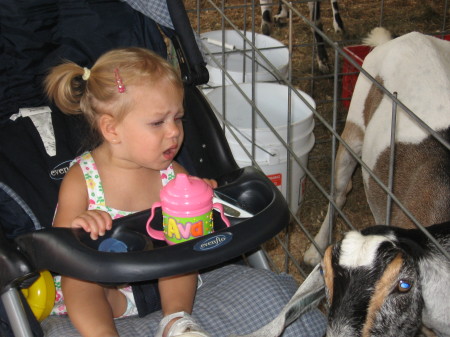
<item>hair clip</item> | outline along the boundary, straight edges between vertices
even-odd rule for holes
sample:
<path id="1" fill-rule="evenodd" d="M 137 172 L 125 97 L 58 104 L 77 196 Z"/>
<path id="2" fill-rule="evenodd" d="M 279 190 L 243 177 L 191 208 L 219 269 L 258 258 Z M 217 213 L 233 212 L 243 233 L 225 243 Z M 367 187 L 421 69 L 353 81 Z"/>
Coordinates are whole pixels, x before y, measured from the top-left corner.
<path id="1" fill-rule="evenodd" d="M 120 76 L 118 68 L 117 67 L 114 71 L 115 75 L 115 80 L 118 88 L 118 92 L 120 93 L 124 93 L 125 91 L 125 87 L 123 83 L 122 78 Z"/>

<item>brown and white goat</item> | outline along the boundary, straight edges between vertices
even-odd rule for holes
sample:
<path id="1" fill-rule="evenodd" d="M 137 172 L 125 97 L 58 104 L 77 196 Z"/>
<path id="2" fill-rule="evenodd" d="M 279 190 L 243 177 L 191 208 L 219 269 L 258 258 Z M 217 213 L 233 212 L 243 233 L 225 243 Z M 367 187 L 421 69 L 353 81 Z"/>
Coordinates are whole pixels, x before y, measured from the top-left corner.
<path id="1" fill-rule="evenodd" d="M 450 337 L 450 261 L 420 229 L 405 229 L 388 226 L 376 226 L 363 229 L 361 233 L 354 231 L 347 233 L 342 241 L 326 250 L 322 265 L 329 308 L 327 337 L 347 336 L 380 337 L 388 336 L 403 337 L 416 336 L 422 324 L 441 337 Z M 428 227 L 428 231 L 446 251 L 450 253 L 450 222 Z"/>
<path id="2" fill-rule="evenodd" d="M 415 32 L 412 32 L 377 46 L 367 55 L 362 67 L 391 93 L 396 92 L 400 101 L 446 141 L 450 141 L 450 42 Z M 395 153 L 393 181 L 393 193 L 405 208 L 411 212 L 418 222 L 425 226 L 450 220 L 450 151 L 429 134 L 400 107 L 397 110 L 395 137 Z M 360 74 L 355 87 L 342 138 L 380 180 L 387 186 L 389 169 L 392 105 L 391 99 L 364 75 Z M 346 200 L 346 195 L 351 188 L 351 178 L 358 162 L 341 143 L 337 153 L 335 165 L 335 202 L 338 207 L 342 207 Z M 362 171 L 366 197 L 376 224 L 386 224 L 386 215 L 387 195 L 369 174 L 366 169 Z M 400 208 L 393 203 L 389 224 L 408 228 L 414 227 L 413 223 Z M 330 205 L 324 221 L 314 241 L 323 250 L 328 244 L 331 229 L 329 225 Z M 315 247 L 311 246 L 304 255 L 304 262 L 315 266 L 322 258 Z M 386 40 L 387 31 L 379 28 L 369 36 L 369 41 Z"/>
<path id="3" fill-rule="evenodd" d="M 286 327 L 317 301 L 319 292 L 323 290 L 324 285 L 329 308 L 328 317 L 327 337 L 409 337 L 416 336 L 423 325 L 442 337 L 450 337 L 450 261 L 420 229 L 405 229 L 387 226 L 372 226 L 360 232 L 354 231 L 346 233 L 342 241 L 327 248 L 321 266 L 317 265 L 279 315 L 269 324 L 246 337 L 278 337 Z M 431 226 L 427 229 L 445 251 L 450 253 L 450 222 Z"/>
<path id="4" fill-rule="evenodd" d="M 261 30 L 263 34 L 270 35 L 272 28 L 272 5 L 276 2 L 272 0 L 260 0 L 262 18 L 261 25 Z M 329 72 L 328 58 L 322 36 L 313 30 L 314 38 L 317 45 L 317 56 L 316 58 L 320 72 Z M 310 19 L 314 25 L 322 31 L 323 27 L 321 19 L 321 13 L 320 9 L 321 1 L 309 1 L 308 4 Z M 344 25 L 339 13 L 338 0 L 330 0 L 333 14 L 333 26 L 336 33 L 344 33 Z M 288 10 L 281 0 L 278 0 L 278 14 L 273 17 L 275 22 L 280 22 L 288 17 Z"/>

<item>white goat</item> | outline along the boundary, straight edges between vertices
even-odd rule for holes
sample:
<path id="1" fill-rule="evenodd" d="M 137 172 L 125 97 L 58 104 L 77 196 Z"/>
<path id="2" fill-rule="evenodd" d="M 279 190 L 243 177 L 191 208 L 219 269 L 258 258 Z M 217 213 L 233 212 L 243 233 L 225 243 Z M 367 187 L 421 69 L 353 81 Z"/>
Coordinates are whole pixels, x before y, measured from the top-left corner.
<path id="1" fill-rule="evenodd" d="M 399 100 L 429 126 L 446 140 L 450 140 L 450 42 L 433 37 L 413 32 L 384 43 L 378 46 L 364 59 L 363 68 L 390 92 L 397 92 Z M 422 128 L 402 109 L 398 107 L 396 127 L 395 159 L 393 193 L 421 224 L 426 226 L 450 220 L 450 152 Z M 342 137 L 349 146 L 386 186 L 388 180 L 392 107 L 391 99 L 361 73 L 356 84 Z M 335 201 L 338 207 L 342 207 L 346 200 L 346 194 L 351 188 L 351 177 L 357 165 L 357 161 L 341 143 L 336 156 L 335 173 Z M 386 194 L 378 185 L 366 170 L 362 170 L 366 196 L 376 224 L 384 224 L 386 220 Z M 327 246 L 330 232 L 329 220 L 331 204 L 324 221 L 314 240 L 322 250 Z M 392 226 L 414 227 L 412 221 L 394 203 L 390 217 Z M 322 258 L 315 247 L 311 246 L 304 255 L 304 262 L 315 266 Z M 387 31 L 379 28 L 370 35 L 368 41 L 372 43 L 389 39 Z"/>
<path id="2" fill-rule="evenodd" d="M 260 0 L 261 10 L 262 15 L 261 28 L 262 33 L 270 36 L 272 28 L 272 6 L 275 2 L 272 0 Z M 316 58 L 320 72 L 329 72 L 328 58 L 322 36 L 313 30 L 315 41 L 317 45 L 317 56 Z M 308 4 L 310 19 L 321 31 L 323 28 L 321 18 L 320 5 L 321 1 L 309 1 Z M 338 4 L 338 0 L 330 0 L 333 14 L 333 25 L 335 32 L 344 33 L 344 27 L 343 22 L 340 16 Z M 278 14 L 274 16 L 275 22 L 280 22 L 288 17 L 288 10 L 281 0 L 278 0 Z"/>
<path id="3" fill-rule="evenodd" d="M 329 308 L 327 337 L 407 337 L 416 336 L 422 325 L 442 337 L 450 337 L 450 261 L 421 230 L 384 226 L 374 226 L 365 229 L 361 232 L 352 231 L 347 233 L 342 241 L 327 248 L 321 265 L 322 276 L 318 264 L 277 318 L 264 327 L 253 333 L 244 337 L 276 337 L 309 306 L 318 298 L 317 293 L 324 285 Z M 428 227 L 429 232 L 446 251 L 450 253 L 450 222 Z"/>

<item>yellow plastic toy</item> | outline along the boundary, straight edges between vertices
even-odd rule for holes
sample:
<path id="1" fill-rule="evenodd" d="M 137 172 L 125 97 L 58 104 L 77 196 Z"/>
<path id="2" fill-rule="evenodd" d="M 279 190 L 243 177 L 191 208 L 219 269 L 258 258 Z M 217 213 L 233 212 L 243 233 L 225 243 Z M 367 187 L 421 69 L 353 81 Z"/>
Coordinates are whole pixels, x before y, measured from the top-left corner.
<path id="1" fill-rule="evenodd" d="M 33 313 L 38 321 L 40 322 L 44 320 L 50 314 L 54 304 L 56 293 L 54 284 L 53 277 L 49 271 L 45 270 L 40 272 L 39 278 L 28 288 L 21 289 Z"/>

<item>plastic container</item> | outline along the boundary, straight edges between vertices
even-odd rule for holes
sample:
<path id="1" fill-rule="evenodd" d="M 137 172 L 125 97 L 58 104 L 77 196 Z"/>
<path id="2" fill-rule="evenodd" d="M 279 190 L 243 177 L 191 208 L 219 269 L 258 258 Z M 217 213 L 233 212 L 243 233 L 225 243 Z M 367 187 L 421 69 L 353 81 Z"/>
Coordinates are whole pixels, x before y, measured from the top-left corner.
<path id="1" fill-rule="evenodd" d="M 127 246 L 124 242 L 114 238 L 107 238 L 101 242 L 98 248 L 99 251 L 107 252 L 111 252 L 118 253 L 125 252 L 129 251 Z"/>
<path id="2" fill-rule="evenodd" d="M 237 83 L 252 82 L 252 48 L 239 33 L 233 30 L 228 30 L 224 32 L 225 36 L 225 63 L 224 67 L 227 71 Z M 255 34 L 255 46 L 267 59 L 283 76 L 287 76 L 289 53 L 287 47 L 276 39 L 260 34 Z M 203 33 L 200 36 L 203 44 L 213 53 L 215 58 L 221 63 L 222 61 L 222 30 Z M 270 82 L 279 80 L 279 77 L 273 72 L 272 67 L 266 62 L 255 52 L 256 65 L 255 76 L 256 81 Z M 211 86 L 222 86 L 222 71 L 212 59 L 210 56 L 206 55 L 205 59 L 210 76 L 210 80 L 208 84 Z M 252 42 L 252 32 L 246 32 L 246 37 Z M 225 76 L 225 84 L 232 84 L 232 82 Z"/>
<path id="3" fill-rule="evenodd" d="M 175 178 L 169 181 L 160 191 L 160 202 L 155 202 L 151 208 L 151 214 L 147 222 L 147 230 L 149 235 L 153 238 L 159 240 L 164 240 L 170 245 L 177 244 L 209 234 L 214 231 L 213 220 L 213 208 L 219 209 L 223 221 L 229 228 L 230 224 L 224 214 L 223 207 L 220 203 L 213 203 L 213 189 L 202 179 L 182 173 L 178 173 Z M 155 207 L 161 207 L 163 215 L 163 230 L 156 230 L 151 227 L 151 222 L 155 214 Z"/>
<path id="4" fill-rule="evenodd" d="M 264 172 L 280 190 L 287 199 L 287 161 L 288 151 L 276 136 L 265 123 L 263 119 L 257 116 L 255 126 L 255 142 L 257 146 L 255 152 L 255 160 Z M 287 124 L 289 87 L 273 83 L 256 83 L 255 90 L 255 103 L 264 116 L 284 141 L 286 141 L 288 129 Z M 291 147 L 303 166 L 307 167 L 309 153 L 315 142 L 313 131 L 314 127 L 314 121 L 312 111 L 296 94 L 292 92 L 291 101 L 292 106 L 291 127 Z M 251 153 L 252 145 L 252 108 L 235 86 L 225 86 L 226 119 L 235 127 L 234 131 L 247 150 Z M 304 194 L 305 172 L 295 160 L 291 158 L 291 189 L 289 206 L 295 211 L 298 207 Z M 239 143 L 227 129 L 225 133 L 234 157 L 240 167 L 251 166 L 252 162 Z M 214 107 L 222 114 L 222 86 L 209 92 L 207 96 Z M 251 99 L 252 88 L 250 83 L 239 84 L 240 89 Z M 301 94 L 313 109 L 315 107 L 315 101 L 305 93 Z"/>
<path id="5" fill-rule="evenodd" d="M 348 60 L 344 58 L 342 68 L 342 86 L 341 97 L 343 98 L 342 105 L 348 109 L 355 85 L 359 74 L 359 70 L 354 67 Z M 361 66 L 365 58 L 372 48 L 368 46 L 360 45 L 355 45 L 353 46 L 349 46 L 342 48 L 346 53 Z"/>

